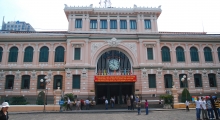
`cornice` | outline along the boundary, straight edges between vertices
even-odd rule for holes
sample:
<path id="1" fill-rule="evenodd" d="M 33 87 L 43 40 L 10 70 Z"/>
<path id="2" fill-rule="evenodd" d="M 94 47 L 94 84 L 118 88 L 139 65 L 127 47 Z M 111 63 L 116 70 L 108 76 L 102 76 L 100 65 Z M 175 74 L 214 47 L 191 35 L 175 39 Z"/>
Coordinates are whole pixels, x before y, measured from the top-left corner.
<path id="1" fill-rule="evenodd" d="M 185 42 L 186 41 L 194 41 L 192 40 L 199 41 L 207 41 L 211 40 L 215 41 L 220 42 L 220 34 L 201 34 L 203 35 L 199 34 L 161 34 L 160 40 L 163 41 L 177 41 L 177 40 Z"/>

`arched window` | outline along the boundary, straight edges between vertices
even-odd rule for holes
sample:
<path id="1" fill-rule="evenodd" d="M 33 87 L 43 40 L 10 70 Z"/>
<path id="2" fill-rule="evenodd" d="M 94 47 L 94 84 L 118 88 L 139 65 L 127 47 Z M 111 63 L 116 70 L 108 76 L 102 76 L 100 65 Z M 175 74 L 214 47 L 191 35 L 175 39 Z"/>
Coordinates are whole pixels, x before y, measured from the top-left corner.
<path id="1" fill-rule="evenodd" d="M 12 47 L 9 52 L 9 55 L 8 62 L 17 62 L 18 52 L 18 48 L 16 47 Z"/>
<path id="2" fill-rule="evenodd" d="M 40 51 L 39 62 L 48 62 L 48 59 L 49 51 L 48 47 L 45 46 L 41 48 Z"/>
<path id="3" fill-rule="evenodd" d="M 194 62 L 200 61 L 199 60 L 198 51 L 196 47 L 191 47 L 190 50 L 191 61 Z"/>
<path id="4" fill-rule="evenodd" d="M 0 49 L 0 63 L 2 60 L 3 50 L 1 46 Z"/>
<path id="5" fill-rule="evenodd" d="M 164 75 L 165 88 L 172 88 L 172 82 L 173 84 L 172 75 L 171 74 L 168 74 Z"/>
<path id="6" fill-rule="evenodd" d="M 33 48 L 29 46 L 29 47 L 26 48 L 24 54 L 24 62 L 32 62 L 33 60 Z"/>
<path id="7" fill-rule="evenodd" d="M 176 50 L 176 54 L 177 62 L 184 62 L 185 61 L 185 57 L 183 48 L 181 47 L 177 47 Z"/>
<path id="8" fill-rule="evenodd" d="M 205 47 L 204 49 L 204 53 L 205 59 L 206 62 L 213 61 L 212 54 L 212 52 L 210 48 L 209 47 Z"/>
<path id="9" fill-rule="evenodd" d="M 171 61 L 170 58 L 170 49 L 167 47 L 162 47 L 161 51 L 162 53 L 162 61 L 165 62 L 170 62 Z"/>
<path id="10" fill-rule="evenodd" d="M 220 62 L 220 47 L 216 50 L 218 51 L 218 56 Z"/>
<path id="11" fill-rule="evenodd" d="M 56 48 L 55 51 L 55 62 L 64 62 L 64 48 L 61 46 L 60 46 Z"/>

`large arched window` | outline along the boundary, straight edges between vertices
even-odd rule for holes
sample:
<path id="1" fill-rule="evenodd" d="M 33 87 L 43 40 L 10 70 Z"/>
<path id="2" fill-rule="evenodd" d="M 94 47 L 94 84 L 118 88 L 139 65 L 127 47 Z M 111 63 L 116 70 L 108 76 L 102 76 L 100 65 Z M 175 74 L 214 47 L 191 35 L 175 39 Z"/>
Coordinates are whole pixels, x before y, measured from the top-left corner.
<path id="1" fill-rule="evenodd" d="M 177 62 L 184 62 L 185 60 L 184 49 L 181 47 L 177 47 L 176 50 L 176 54 Z"/>
<path id="2" fill-rule="evenodd" d="M 218 54 L 218 58 L 220 62 L 220 46 L 217 50 Z"/>
<path id="3" fill-rule="evenodd" d="M 204 50 L 205 61 L 208 62 L 213 61 L 212 54 L 212 52 L 210 48 L 209 47 L 205 47 Z"/>
<path id="4" fill-rule="evenodd" d="M 17 62 L 18 52 L 18 48 L 16 47 L 12 47 L 11 49 L 10 47 L 9 55 L 8 62 Z"/>
<path id="5" fill-rule="evenodd" d="M 199 60 L 198 51 L 196 47 L 191 47 L 190 50 L 191 61 L 194 62 L 200 61 Z"/>
<path id="6" fill-rule="evenodd" d="M 40 51 L 39 62 L 48 62 L 48 59 L 49 51 L 48 47 L 45 46 L 41 48 Z"/>
<path id="7" fill-rule="evenodd" d="M 0 63 L 2 60 L 3 50 L 1 46 L 0 49 Z"/>
<path id="8" fill-rule="evenodd" d="M 56 48 L 55 51 L 55 62 L 64 62 L 64 48 L 61 46 L 60 46 Z"/>
<path id="9" fill-rule="evenodd" d="M 171 61 L 170 58 L 170 49 L 167 47 L 162 47 L 161 51 L 162 53 L 162 61 L 165 62 L 170 62 Z"/>
<path id="10" fill-rule="evenodd" d="M 26 48 L 24 54 L 24 60 L 22 61 L 27 62 L 32 62 L 33 60 L 33 48 L 29 46 L 29 47 Z"/>

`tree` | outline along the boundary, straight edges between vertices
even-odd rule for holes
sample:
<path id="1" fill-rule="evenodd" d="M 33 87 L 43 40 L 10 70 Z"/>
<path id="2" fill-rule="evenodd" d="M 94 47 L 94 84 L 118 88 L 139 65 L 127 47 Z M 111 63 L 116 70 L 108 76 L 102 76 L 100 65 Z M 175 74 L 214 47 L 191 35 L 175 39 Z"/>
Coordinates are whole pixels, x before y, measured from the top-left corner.
<path id="1" fill-rule="evenodd" d="M 187 99 L 189 101 L 192 100 L 192 98 L 189 92 L 185 87 L 182 92 L 181 102 L 186 102 Z"/>
<path id="2" fill-rule="evenodd" d="M 173 102 L 173 96 L 168 94 L 164 95 L 160 95 L 160 98 L 164 100 L 164 104 L 172 104 Z"/>
<path id="3" fill-rule="evenodd" d="M 38 95 L 36 103 L 38 105 L 44 105 L 44 100 L 45 94 L 42 90 Z"/>

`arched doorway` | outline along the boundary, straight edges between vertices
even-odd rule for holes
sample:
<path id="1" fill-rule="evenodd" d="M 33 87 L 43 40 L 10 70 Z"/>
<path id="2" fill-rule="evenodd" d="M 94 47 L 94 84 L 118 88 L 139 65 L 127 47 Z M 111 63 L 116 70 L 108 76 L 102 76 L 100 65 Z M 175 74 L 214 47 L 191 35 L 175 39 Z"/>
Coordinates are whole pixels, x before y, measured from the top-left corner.
<path id="1" fill-rule="evenodd" d="M 116 50 L 109 50 L 111 51 L 104 52 L 99 58 L 97 62 L 96 70 L 95 83 L 95 92 L 96 96 L 97 104 L 102 104 L 104 103 L 104 99 L 108 99 L 110 102 L 111 97 L 115 97 L 115 103 L 117 104 L 121 104 L 126 103 L 126 96 L 129 96 L 134 94 L 134 83 L 136 80 L 136 76 L 132 74 L 132 70 L 131 63 L 129 59 L 123 52 Z"/>

